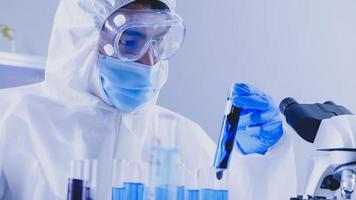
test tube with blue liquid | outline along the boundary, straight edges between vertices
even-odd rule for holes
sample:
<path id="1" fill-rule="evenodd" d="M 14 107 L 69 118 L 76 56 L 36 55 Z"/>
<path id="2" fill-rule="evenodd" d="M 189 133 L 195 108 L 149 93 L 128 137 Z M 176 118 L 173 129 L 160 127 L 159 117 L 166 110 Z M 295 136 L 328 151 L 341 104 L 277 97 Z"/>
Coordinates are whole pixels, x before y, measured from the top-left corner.
<path id="1" fill-rule="evenodd" d="M 113 173 L 112 196 L 112 200 L 143 200 L 146 198 L 145 191 L 145 186 L 147 183 L 147 174 L 148 168 L 145 163 L 137 162 L 133 161 L 131 162 L 123 160 L 114 160 L 113 167 Z"/>
<path id="2" fill-rule="evenodd" d="M 124 160 L 114 160 L 113 164 L 112 177 L 112 200 L 125 200 L 125 195 L 124 178 L 124 173 L 126 161 Z"/>
<path id="3" fill-rule="evenodd" d="M 200 191 L 198 175 L 198 170 L 194 170 L 190 171 L 187 170 L 186 176 L 187 180 L 186 184 L 187 186 L 187 192 L 186 199 L 189 200 L 200 200 Z"/>
<path id="4" fill-rule="evenodd" d="M 68 181 L 67 200 L 93 200 L 95 195 L 94 193 L 95 189 L 96 177 L 96 168 L 97 164 L 96 160 L 75 160 L 71 161 L 71 167 L 70 177 Z"/>
<path id="5" fill-rule="evenodd" d="M 240 118 L 240 108 L 233 105 L 233 98 L 235 94 L 233 86 L 232 86 L 227 96 L 225 110 L 222 124 L 220 134 L 219 142 L 218 142 L 213 165 L 216 169 L 216 179 L 222 179 L 224 171 L 228 169 L 230 162 L 234 146 L 235 146 L 235 141 L 237 133 L 238 125 Z"/>
<path id="6" fill-rule="evenodd" d="M 185 165 L 181 163 L 177 165 L 177 170 L 176 179 L 177 183 L 176 200 L 185 200 L 186 198 L 186 186 L 185 188 L 186 182 L 186 172 Z"/>
<path id="7" fill-rule="evenodd" d="M 179 185 L 177 177 L 178 177 L 179 166 L 178 163 L 178 152 L 176 142 L 176 120 L 170 116 L 160 116 L 159 120 L 155 120 L 159 123 L 156 125 L 156 133 L 152 137 L 151 146 L 150 177 L 150 185 L 149 200 L 176 200 L 179 198 L 181 199 L 184 194 L 184 189 L 183 185 Z"/>
<path id="8" fill-rule="evenodd" d="M 226 173 L 226 170 L 224 175 L 221 179 L 217 179 L 216 177 L 217 169 L 210 167 L 212 168 L 204 168 L 199 170 L 199 176 L 201 191 L 200 190 L 201 200 L 228 200 L 228 189 L 229 175 L 227 171 Z"/>
<path id="9" fill-rule="evenodd" d="M 96 195 L 96 191 L 97 175 L 97 167 L 98 163 L 96 159 L 87 159 L 85 160 L 84 161 L 84 179 L 88 181 L 88 185 L 85 188 L 86 192 L 86 196 L 85 199 L 88 200 L 94 200 Z"/>

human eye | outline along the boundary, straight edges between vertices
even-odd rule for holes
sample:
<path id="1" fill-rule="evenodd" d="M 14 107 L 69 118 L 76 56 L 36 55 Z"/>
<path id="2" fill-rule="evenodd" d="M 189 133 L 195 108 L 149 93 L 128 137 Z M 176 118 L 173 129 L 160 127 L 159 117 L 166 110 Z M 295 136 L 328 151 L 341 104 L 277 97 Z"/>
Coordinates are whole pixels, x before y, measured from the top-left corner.
<path id="1" fill-rule="evenodd" d="M 131 47 L 133 47 L 137 45 L 137 40 L 126 38 L 122 39 L 120 39 L 120 46 Z"/>

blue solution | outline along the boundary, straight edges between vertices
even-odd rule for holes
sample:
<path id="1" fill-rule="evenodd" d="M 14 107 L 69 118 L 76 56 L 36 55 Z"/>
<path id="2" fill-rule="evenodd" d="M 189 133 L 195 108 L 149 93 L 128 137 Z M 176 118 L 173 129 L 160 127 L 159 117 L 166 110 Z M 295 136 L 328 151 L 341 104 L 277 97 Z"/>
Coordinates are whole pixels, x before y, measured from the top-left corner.
<path id="1" fill-rule="evenodd" d="M 166 187 L 157 187 L 155 190 L 155 200 L 168 200 L 170 199 L 169 196 L 168 188 Z M 185 200 L 185 190 L 184 186 L 179 186 L 178 188 L 177 186 L 176 200 Z"/>
<path id="2" fill-rule="evenodd" d="M 228 191 L 226 190 L 217 190 L 207 189 L 203 189 L 201 190 L 202 194 L 202 200 L 228 200 Z"/>
<path id="3" fill-rule="evenodd" d="M 79 179 L 69 179 L 68 182 L 67 199 L 68 200 L 83 200 L 86 195 L 85 194 L 84 181 Z"/>
<path id="4" fill-rule="evenodd" d="M 91 196 L 91 192 L 90 187 L 85 187 L 84 189 L 85 195 L 84 193 L 85 199 L 86 200 L 93 200 L 93 198 Z"/>
<path id="5" fill-rule="evenodd" d="M 125 200 L 125 188 L 119 188 L 113 187 L 112 190 L 112 200 Z"/>
<path id="6" fill-rule="evenodd" d="M 230 162 L 231 158 L 231 154 L 233 151 L 234 146 L 236 141 L 235 141 L 237 133 L 238 125 L 240 117 L 240 108 L 234 106 L 232 103 L 233 90 L 231 90 L 227 98 L 225 114 L 224 115 L 220 133 L 220 137 L 218 143 L 213 166 L 217 169 L 221 169 L 217 172 L 216 176 L 218 180 L 222 179 L 224 170 L 228 169 Z"/>
<path id="7" fill-rule="evenodd" d="M 228 200 L 228 190 L 217 190 L 216 193 L 217 191 L 218 199 L 221 200 Z"/>
<path id="8" fill-rule="evenodd" d="M 168 189 L 165 187 L 157 187 L 155 190 L 155 200 L 168 200 Z"/>
<path id="9" fill-rule="evenodd" d="M 178 187 L 177 188 L 177 196 L 176 200 L 185 200 L 184 196 L 185 198 L 185 190 L 184 186 L 180 186 Z"/>
<path id="10" fill-rule="evenodd" d="M 215 196 L 216 196 L 216 193 L 214 193 L 214 190 L 210 189 L 203 189 L 201 190 L 202 200 L 215 200 L 215 199 L 217 200 Z"/>
<path id="11" fill-rule="evenodd" d="M 175 179 L 176 178 L 172 172 L 172 170 L 177 164 L 178 157 L 178 153 L 177 149 L 173 148 L 154 148 L 152 151 L 153 162 L 152 163 L 153 173 L 155 174 L 152 178 L 154 186 L 159 187 L 161 187 L 172 186 L 176 184 Z"/>
<path id="12" fill-rule="evenodd" d="M 200 200 L 200 191 L 198 190 L 188 190 L 188 200 Z"/>
<path id="13" fill-rule="evenodd" d="M 143 200 L 144 198 L 144 184 L 140 183 L 124 183 L 124 194 L 125 200 Z"/>

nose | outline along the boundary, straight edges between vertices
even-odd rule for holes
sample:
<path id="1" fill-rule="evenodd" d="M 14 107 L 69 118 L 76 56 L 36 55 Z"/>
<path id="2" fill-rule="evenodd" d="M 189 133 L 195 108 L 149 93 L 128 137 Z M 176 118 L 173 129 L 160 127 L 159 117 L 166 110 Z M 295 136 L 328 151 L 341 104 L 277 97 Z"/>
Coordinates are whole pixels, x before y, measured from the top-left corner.
<path id="1" fill-rule="evenodd" d="M 153 66 L 155 63 L 153 55 L 152 50 L 149 48 L 141 58 L 136 61 L 136 62 L 146 65 Z"/>

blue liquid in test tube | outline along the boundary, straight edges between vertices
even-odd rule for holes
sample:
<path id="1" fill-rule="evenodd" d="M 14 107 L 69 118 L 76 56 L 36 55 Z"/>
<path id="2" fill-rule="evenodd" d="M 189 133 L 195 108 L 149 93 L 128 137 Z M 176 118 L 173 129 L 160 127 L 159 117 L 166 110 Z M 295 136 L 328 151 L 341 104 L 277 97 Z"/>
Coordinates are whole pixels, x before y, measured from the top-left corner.
<path id="1" fill-rule="evenodd" d="M 79 179 L 70 179 L 69 178 L 68 183 L 67 200 L 81 200 L 83 197 L 84 193 L 83 188 L 84 190 L 84 181 Z"/>
<path id="2" fill-rule="evenodd" d="M 233 89 L 231 89 L 227 98 L 226 106 L 222 124 L 219 141 L 218 143 L 213 165 L 217 169 L 216 174 L 216 178 L 220 181 L 223 177 L 223 172 L 229 168 L 231 157 L 235 143 L 240 115 L 240 109 L 232 104 L 232 99 L 234 94 Z"/>
<path id="3" fill-rule="evenodd" d="M 169 200 L 169 195 L 168 188 L 162 187 L 157 187 L 155 191 L 155 200 Z M 177 186 L 176 200 L 185 200 L 184 198 L 185 190 L 184 186 L 179 186 L 178 188 Z"/>
<path id="4" fill-rule="evenodd" d="M 157 187 L 155 191 L 155 200 L 168 200 L 168 189 L 164 187 Z"/>
<path id="5" fill-rule="evenodd" d="M 117 187 L 115 188 L 116 187 L 112 188 L 112 200 L 125 200 L 125 188 L 119 188 Z"/>
<path id="6" fill-rule="evenodd" d="M 89 187 L 85 187 L 86 182 L 80 179 L 69 179 L 68 181 L 68 185 L 67 200 L 92 200 L 92 198 L 90 196 L 90 189 Z"/>
<path id="7" fill-rule="evenodd" d="M 184 186 L 180 186 L 178 187 L 177 188 L 177 200 L 184 200 L 185 192 L 185 190 Z"/>
<path id="8" fill-rule="evenodd" d="M 216 192 L 215 194 L 214 190 L 210 189 L 203 189 L 201 190 L 202 196 L 202 200 L 215 200 L 215 199 L 217 200 L 215 196 Z"/>
<path id="9" fill-rule="evenodd" d="M 144 198 L 144 184 L 140 183 L 124 183 L 125 193 L 125 200 L 143 200 Z"/>
<path id="10" fill-rule="evenodd" d="M 217 192 L 217 199 L 222 200 L 228 200 L 228 190 L 219 190 L 215 191 Z"/>
<path id="11" fill-rule="evenodd" d="M 91 196 L 91 192 L 90 187 L 85 187 L 84 192 L 85 190 L 85 200 L 93 200 L 93 198 Z"/>
<path id="12" fill-rule="evenodd" d="M 200 193 L 199 192 L 201 191 L 197 190 L 188 190 L 188 200 L 199 200 L 200 199 L 199 196 L 200 198 Z"/>
<path id="13" fill-rule="evenodd" d="M 202 192 L 202 196 L 203 198 L 201 199 L 206 200 L 228 200 L 228 191 L 226 190 L 217 190 L 207 189 L 203 189 Z"/>

